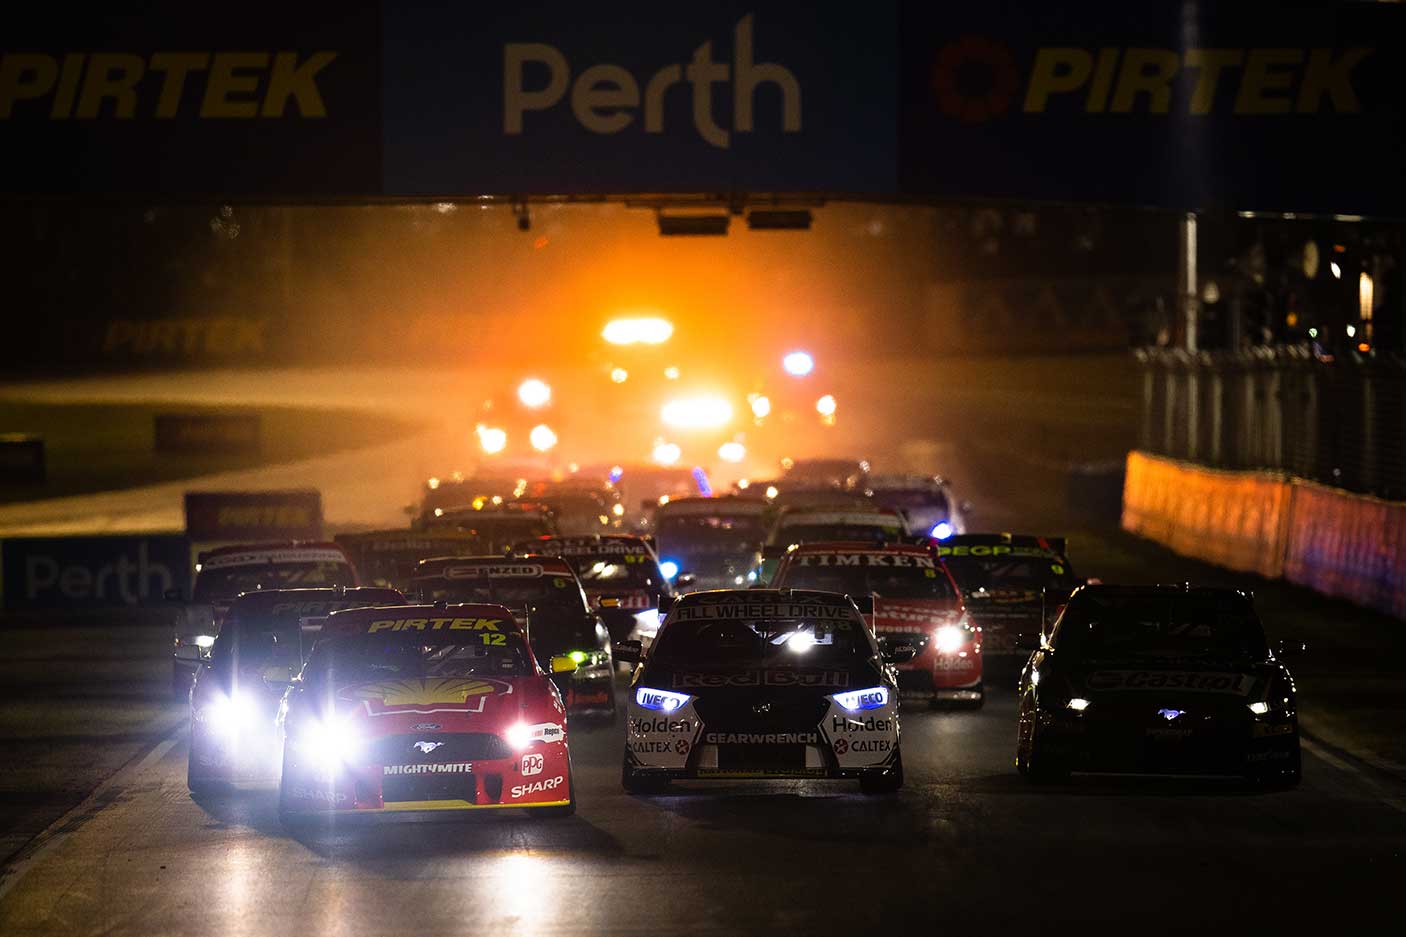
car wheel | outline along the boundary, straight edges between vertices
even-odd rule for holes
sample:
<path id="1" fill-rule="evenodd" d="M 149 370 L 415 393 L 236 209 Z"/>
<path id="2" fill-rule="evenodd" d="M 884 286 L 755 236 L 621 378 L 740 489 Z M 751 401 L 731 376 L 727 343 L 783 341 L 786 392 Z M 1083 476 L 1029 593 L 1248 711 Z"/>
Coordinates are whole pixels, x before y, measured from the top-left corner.
<path id="1" fill-rule="evenodd" d="M 878 795 L 895 793 L 903 787 L 904 779 L 902 759 L 900 750 L 896 755 L 891 767 L 882 772 L 861 775 L 860 780 L 861 792 L 867 795 Z"/>
<path id="2" fill-rule="evenodd" d="M 622 764 L 621 784 L 625 792 L 634 795 L 648 795 L 661 793 L 668 788 L 668 778 L 655 777 L 637 772 L 626 759 Z"/>

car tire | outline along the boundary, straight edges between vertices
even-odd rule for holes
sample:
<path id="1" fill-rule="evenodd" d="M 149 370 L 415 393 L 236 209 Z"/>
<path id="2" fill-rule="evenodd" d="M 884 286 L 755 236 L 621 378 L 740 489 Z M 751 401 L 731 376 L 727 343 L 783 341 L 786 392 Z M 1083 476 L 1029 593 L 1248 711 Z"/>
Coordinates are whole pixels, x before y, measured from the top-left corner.
<path id="1" fill-rule="evenodd" d="M 638 772 L 626 760 L 622 763 L 621 784 L 625 792 L 632 795 L 650 795 L 662 793 L 668 786 L 668 778 L 654 777 Z"/>
<path id="2" fill-rule="evenodd" d="M 904 781 L 902 757 L 899 750 L 891 767 L 885 771 L 861 775 L 860 780 L 861 792 L 866 795 L 875 795 L 894 794 L 902 788 Z"/>

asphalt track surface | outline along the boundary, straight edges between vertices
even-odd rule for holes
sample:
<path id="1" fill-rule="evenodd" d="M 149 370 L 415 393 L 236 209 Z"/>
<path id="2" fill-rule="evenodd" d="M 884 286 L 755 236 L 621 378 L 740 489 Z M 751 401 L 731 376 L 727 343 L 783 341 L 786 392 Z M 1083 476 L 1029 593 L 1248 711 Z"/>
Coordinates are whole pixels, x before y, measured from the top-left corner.
<path id="1" fill-rule="evenodd" d="M 1385 885 L 1405 872 L 1406 798 L 1345 761 L 1309 750 L 1299 790 L 1263 794 L 1229 780 L 1076 777 L 1066 787 L 1031 787 L 1011 767 L 1016 707 L 1012 693 L 998 690 L 981 712 L 909 712 L 901 724 L 908 785 L 896 796 L 864 797 L 852 782 L 686 783 L 663 796 L 629 797 L 619 788 L 620 727 L 571 734 L 580 810 L 571 820 L 539 820 L 492 811 L 455 821 L 344 823 L 290 835 L 277 821 L 273 788 L 243 790 L 195 802 L 185 790 L 185 734 L 178 733 L 112 779 L 19 863 L 0 888 L 0 934 L 400 935 L 525 934 L 822 934 L 1075 931 L 1150 933 L 1357 931 L 1392 920 L 1397 899 Z"/>

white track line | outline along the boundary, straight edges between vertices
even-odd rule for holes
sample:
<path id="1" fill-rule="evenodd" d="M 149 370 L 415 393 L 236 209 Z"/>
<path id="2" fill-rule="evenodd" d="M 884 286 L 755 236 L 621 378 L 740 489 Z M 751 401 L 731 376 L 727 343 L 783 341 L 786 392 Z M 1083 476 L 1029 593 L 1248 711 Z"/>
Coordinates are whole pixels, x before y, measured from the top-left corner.
<path id="1" fill-rule="evenodd" d="M 1406 813 L 1406 800 L 1385 788 L 1379 781 L 1348 761 L 1330 752 L 1307 738 L 1301 736 L 1300 743 L 1302 747 L 1320 760 L 1337 769 L 1354 776 L 1370 789 L 1379 802 L 1399 812 Z"/>

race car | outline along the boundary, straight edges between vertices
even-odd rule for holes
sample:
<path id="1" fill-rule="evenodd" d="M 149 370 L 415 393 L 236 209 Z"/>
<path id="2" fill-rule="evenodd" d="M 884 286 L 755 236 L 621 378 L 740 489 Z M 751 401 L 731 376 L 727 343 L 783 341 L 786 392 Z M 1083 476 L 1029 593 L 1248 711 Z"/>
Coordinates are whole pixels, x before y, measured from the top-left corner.
<path id="1" fill-rule="evenodd" d="M 808 542 L 861 540 L 878 541 L 896 541 L 904 537 L 904 521 L 896 512 L 864 504 L 846 508 L 816 507 L 812 508 L 788 507 L 782 510 L 773 525 L 762 551 L 762 562 L 756 582 L 769 584 L 780 559 L 791 546 Z"/>
<path id="2" fill-rule="evenodd" d="M 783 462 L 783 479 L 792 486 L 805 485 L 831 487 L 848 491 L 863 490 L 870 471 L 870 462 L 861 459 L 827 458 L 808 458 Z"/>
<path id="3" fill-rule="evenodd" d="M 244 592 L 265 589 L 334 586 L 351 587 L 359 585 L 357 574 L 348 557 L 336 543 L 287 541 L 283 542 L 225 546 L 199 554 L 195 568 L 196 574 L 190 602 L 185 604 L 175 626 L 171 693 L 179 700 L 186 699 L 196 672 L 208 656 L 224 617 L 235 598 Z"/>
<path id="4" fill-rule="evenodd" d="M 280 700 L 290 678 L 300 670 L 326 616 L 337 610 L 367 606 L 404 604 L 406 598 L 393 588 L 335 588 L 271 589 L 243 593 L 232 604 L 206 661 L 202 662 L 190 693 L 191 738 L 188 760 L 188 788 L 197 796 L 220 784 L 277 779 L 281 746 L 275 724 Z"/>
<path id="5" fill-rule="evenodd" d="M 767 502 L 760 498 L 726 495 L 722 496 L 674 499 L 659 507 L 656 516 L 656 537 L 661 557 L 678 573 L 692 577 L 692 584 L 700 589 L 735 588 L 755 581 L 762 546 L 767 534 Z"/>
<path id="6" fill-rule="evenodd" d="M 558 532 L 565 536 L 587 536 L 622 528 L 625 508 L 618 491 L 605 483 L 588 479 L 572 478 L 564 481 L 529 480 L 523 497 L 540 502 L 548 507 L 552 513 Z"/>
<path id="7" fill-rule="evenodd" d="M 507 550 L 518 541 L 540 536 L 556 535 L 558 531 L 554 516 L 549 508 L 537 502 L 513 502 L 496 505 L 486 502 L 477 502 L 469 507 L 444 511 L 436 515 L 425 529 L 432 530 L 456 530 L 477 539 L 485 552 L 498 552 Z"/>
<path id="8" fill-rule="evenodd" d="M 672 779 L 745 778 L 857 778 L 865 794 L 896 792 L 903 784 L 896 683 L 888 663 L 912 659 L 910 646 L 890 647 L 884 655 L 852 599 L 836 593 L 785 589 L 781 590 L 720 590 L 687 594 L 671 604 L 654 644 L 646 653 L 636 641 L 617 644 L 617 657 L 642 664 L 635 669 L 630 691 L 621 785 L 630 793 L 656 793 Z"/>
<path id="9" fill-rule="evenodd" d="M 356 569 L 360 580 L 366 584 L 405 590 L 411 588 L 416 567 L 420 560 L 438 556 L 483 554 L 489 550 L 481 537 L 470 531 L 442 528 L 422 530 L 404 528 L 356 533 L 338 534 L 334 539 L 349 557 Z"/>
<path id="10" fill-rule="evenodd" d="M 673 589 L 647 539 L 631 535 L 619 534 L 575 537 L 545 537 L 517 544 L 513 552 L 521 556 L 538 554 L 563 558 L 573 567 L 593 608 L 604 622 L 613 640 L 636 639 L 649 643 L 657 630 L 659 621 L 658 605 L 661 595 L 673 595 Z"/>
<path id="11" fill-rule="evenodd" d="M 590 607 L 580 583 L 569 562 L 557 557 L 539 556 L 520 558 L 500 556 L 431 558 L 421 562 L 417 570 L 413 592 L 423 602 L 461 602 L 498 604 L 513 609 L 538 659 L 567 655 L 578 665 L 570 677 L 562 680 L 562 692 L 572 715 L 600 716 L 613 720 L 616 712 L 615 671 L 609 632 L 603 621 Z"/>
<path id="12" fill-rule="evenodd" d="M 980 707 L 984 700 L 981 631 L 968 621 L 960 595 L 933 547 L 928 545 L 858 541 L 803 544 L 784 555 L 771 584 L 778 588 L 826 590 L 855 596 L 872 596 L 872 611 L 866 617 L 881 641 L 914 646 L 916 658 L 898 667 L 898 685 L 903 699 L 921 699 L 933 705 L 951 701 Z"/>
<path id="13" fill-rule="evenodd" d="M 899 512 L 904 518 L 909 534 L 943 540 L 965 531 L 964 506 L 953 497 L 948 482 L 939 477 L 906 475 L 874 475 L 866 480 L 866 494 L 876 504 Z"/>
<path id="14" fill-rule="evenodd" d="M 962 593 L 970 618 L 982 630 L 984 654 L 988 657 L 1017 655 L 1019 642 L 1037 639 L 1080 581 L 1067 557 L 1064 538 L 998 533 L 958 534 L 937 543 L 938 552 Z"/>
<path id="15" fill-rule="evenodd" d="M 553 657 L 545 673 L 509 610 L 499 605 L 438 605 L 342 610 L 330 615 L 299 679 L 290 684 L 279 719 L 283 744 L 278 813 L 287 824 L 314 815 L 357 815 L 389 812 L 521 808 L 540 816 L 569 816 L 576 806 L 563 702 L 550 674 L 570 673 L 576 666 L 569 657 Z"/>
<path id="16" fill-rule="evenodd" d="M 1287 667 L 1270 649 L 1249 593 L 1223 588 L 1094 585 L 1077 588 L 1049 636 L 1031 656 L 1020 678 L 1016 767 L 1034 782 L 1061 780 L 1072 771 L 1162 773 L 1235 774 L 1269 786 L 1295 786 L 1301 778 L 1301 766 L 1294 680 Z"/>

